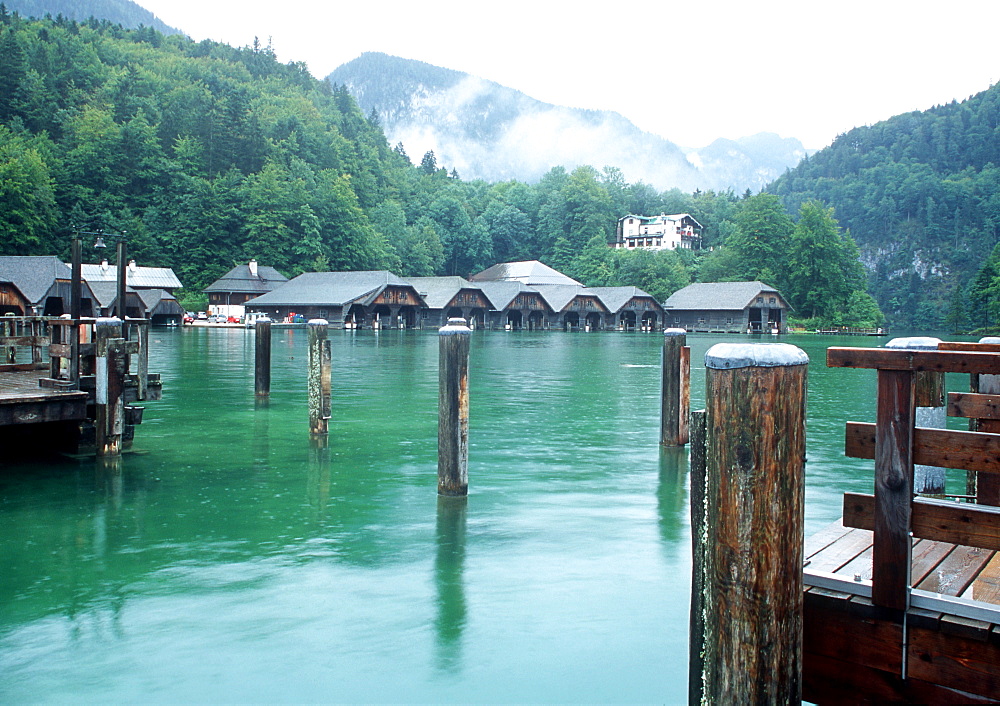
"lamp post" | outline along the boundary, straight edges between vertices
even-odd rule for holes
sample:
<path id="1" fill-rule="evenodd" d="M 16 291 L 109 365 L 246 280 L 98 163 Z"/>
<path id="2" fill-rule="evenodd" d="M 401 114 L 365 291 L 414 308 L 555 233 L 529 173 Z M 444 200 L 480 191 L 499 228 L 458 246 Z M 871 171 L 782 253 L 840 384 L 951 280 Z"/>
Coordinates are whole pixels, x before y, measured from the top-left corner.
<path id="1" fill-rule="evenodd" d="M 75 227 L 71 248 L 71 293 L 70 316 L 73 322 L 72 326 L 73 334 L 70 339 L 71 353 L 69 372 L 70 380 L 77 384 L 80 374 L 79 346 L 80 334 L 80 321 L 82 313 L 82 236 L 94 236 L 94 248 L 99 250 L 107 247 L 104 241 L 105 233 L 103 229 L 91 231 Z M 117 313 L 124 322 L 125 316 L 124 294 L 125 282 L 125 247 L 124 232 L 112 234 L 118 237 L 118 300 Z"/>

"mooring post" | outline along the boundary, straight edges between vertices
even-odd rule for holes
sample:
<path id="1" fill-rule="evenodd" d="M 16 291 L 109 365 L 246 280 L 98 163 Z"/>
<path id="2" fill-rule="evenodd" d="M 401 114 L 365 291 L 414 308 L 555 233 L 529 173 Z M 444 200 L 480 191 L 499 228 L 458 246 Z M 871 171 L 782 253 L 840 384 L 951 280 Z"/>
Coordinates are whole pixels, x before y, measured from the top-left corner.
<path id="1" fill-rule="evenodd" d="M 271 370 L 271 321 L 267 319 L 258 319 L 255 324 L 255 394 L 257 398 L 269 397 Z"/>
<path id="2" fill-rule="evenodd" d="M 702 615 L 701 704 L 797 703 L 801 701 L 802 648 L 804 493 L 806 387 L 808 357 L 800 348 L 787 344 L 728 344 L 715 344 L 706 355 L 706 413 L 704 525 L 701 550 L 695 556 L 696 587 L 703 587 L 695 610 Z"/>
<path id="3" fill-rule="evenodd" d="M 446 496 L 463 496 L 468 494 L 468 447 L 469 401 L 468 375 L 471 332 L 464 318 L 449 318 L 447 325 L 439 329 L 438 482 L 438 494 Z"/>
<path id="4" fill-rule="evenodd" d="M 310 433 L 314 435 L 324 435 L 328 433 L 328 424 L 331 412 L 331 350 L 328 338 L 328 322 L 323 319 L 312 319 L 307 323 L 308 335 L 308 396 Z"/>
<path id="5" fill-rule="evenodd" d="M 121 454 L 124 421 L 124 395 L 126 368 L 126 350 L 125 341 L 122 337 L 122 321 L 115 317 L 97 319 L 95 326 L 96 361 L 95 420 L 96 452 L 100 457 Z"/>
<path id="6" fill-rule="evenodd" d="M 145 400 L 148 398 L 149 362 L 149 347 L 150 325 L 149 319 L 137 324 L 138 344 L 137 379 L 137 400 Z"/>
<path id="7" fill-rule="evenodd" d="M 690 440 L 689 463 L 692 552 L 694 570 L 692 578 L 689 629 L 689 677 L 688 684 L 689 704 L 702 704 L 702 682 L 705 632 L 703 606 L 707 605 L 705 594 L 704 572 L 697 569 L 706 563 L 706 513 L 705 508 L 706 486 L 705 447 L 706 439 L 706 410 L 696 410 L 690 414 Z"/>
<path id="8" fill-rule="evenodd" d="M 686 330 L 679 328 L 669 328 L 664 331 L 664 339 L 662 351 L 661 400 L 661 433 L 660 443 L 665 446 L 682 446 L 688 442 L 689 388 L 690 366 L 689 350 L 686 346 Z"/>
<path id="9" fill-rule="evenodd" d="M 916 427 L 946 429 L 947 419 L 945 401 L 945 373 L 926 371 L 915 372 L 914 383 L 915 423 Z M 921 465 L 914 465 L 913 493 L 927 495 L 943 495 L 945 491 L 946 468 Z M 884 347 L 892 349 L 921 350 L 937 350 L 941 340 L 933 337 L 905 337 L 891 339 Z"/>
<path id="10" fill-rule="evenodd" d="M 968 471 L 968 477 L 969 493 L 975 495 L 977 504 L 1000 506 L 1000 475 L 989 473 L 978 473 L 974 471 Z M 990 374 L 973 374 L 971 392 L 994 395 L 1000 395 L 1000 375 Z M 983 432 L 994 433 L 1000 433 L 1000 420 L 978 419 L 976 423 L 976 429 Z M 984 344 L 1000 344 L 1000 337 L 983 337 L 978 342 Z"/>

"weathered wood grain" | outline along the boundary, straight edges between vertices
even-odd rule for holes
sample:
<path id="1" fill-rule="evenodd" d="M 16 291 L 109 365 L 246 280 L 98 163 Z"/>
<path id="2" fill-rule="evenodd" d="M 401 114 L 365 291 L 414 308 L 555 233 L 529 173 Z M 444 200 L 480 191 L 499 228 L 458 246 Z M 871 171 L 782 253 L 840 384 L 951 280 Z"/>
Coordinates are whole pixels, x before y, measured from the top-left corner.
<path id="1" fill-rule="evenodd" d="M 271 379 L 271 322 L 258 320 L 255 324 L 255 396 L 259 398 L 269 398 Z"/>
<path id="2" fill-rule="evenodd" d="M 683 376 L 682 353 L 686 343 L 686 333 L 681 329 L 668 329 L 664 332 L 661 356 L 661 406 L 660 443 L 664 446 L 680 446 L 686 443 L 686 439 L 682 440 L 683 434 L 682 416 L 685 412 L 682 398 L 683 392 Z"/>
<path id="3" fill-rule="evenodd" d="M 873 587 L 872 600 L 876 605 L 896 610 L 904 610 L 908 606 L 910 562 L 910 502 L 912 495 L 914 401 L 913 396 L 913 373 L 907 370 L 880 370 L 878 374 L 877 420 L 875 434 L 875 502 L 873 550 Z"/>
<path id="4" fill-rule="evenodd" d="M 947 351 L 946 350 L 928 351 L 832 347 L 827 350 L 827 363 L 829 367 L 864 368 L 869 369 L 923 371 L 965 373 L 981 373 L 1000 374 L 1000 357 L 994 353 L 982 352 Z"/>
<path id="5" fill-rule="evenodd" d="M 959 503 L 928 498 L 914 498 L 911 508 L 911 529 L 914 537 L 1000 551 L 1000 508 Z M 871 494 L 846 493 L 844 497 L 844 525 L 861 529 L 873 529 L 875 501 Z"/>
<path id="6" fill-rule="evenodd" d="M 990 473 L 1000 473 L 1000 435 L 988 433 L 920 428 L 916 428 L 913 433 L 913 461 L 929 465 L 943 466 L 947 468 L 972 470 Z M 875 425 L 867 423 L 849 422 L 846 429 L 845 454 L 850 457 L 871 459 L 875 457 Z"/>
<path id="7" fill-rule="evenodd" d="M 996 699 L 1000 692 L 1000 670 L 996 669 L 1000 661 L 1000 646 L 972 638 L 963 638 L 955 634 L 950 634 L 943 628 L 937 631 L 914 627 L 909 630 L 907 672 L 910 677 L 942 686 Z"/>
<path id="8" fill-rule="evenodd" d="M 704 630 L 707 639 L 704 654 L 704 700 L 710 703 L 764 703 L 794 702 L 801 698 L 801 628 L 802 604 L 804 427 L 807 365 L 768 367 L 708 368 L 706 389 L 707 409 L 707 501 Z"/>
<path id="9" fill-rule="evenodd" d="M 1000 395 L 971 393 L 959 393 L 953 392 L 948 394 L 947 408 L 948 416 L 987 420 L 1000 420 Z M 988 430 L 980 428 L 981 432 Z"/>
<path id="10" fill-rule="evenodd" d="M 446 496 L 463 496 L 468 494 L 468 458 L 469 400 L 469 360 L 471 337 L 471 330 L 463 318 L 452 318 L 439 332 L 439 385 L 438 408 L 438 494 Z"/>

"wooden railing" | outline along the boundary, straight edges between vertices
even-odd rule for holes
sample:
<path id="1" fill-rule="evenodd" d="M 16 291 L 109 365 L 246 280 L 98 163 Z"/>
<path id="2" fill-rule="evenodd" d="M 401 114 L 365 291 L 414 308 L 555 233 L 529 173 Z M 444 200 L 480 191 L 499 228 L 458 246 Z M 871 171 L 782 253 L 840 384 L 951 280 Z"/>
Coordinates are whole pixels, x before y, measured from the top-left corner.
<path id="1" fill-rule="evenodd" d="M 46 368 L 47 363 L 46 353 L 49 342 L 49 317 L 27 317 L 1 316 L 0 321 L 0 371 L 34 370 Z"/>
<path id="2" fill-rule="evenodd" d="M 964 470 L 994 477 L 1000 476 L 1000 434 L 978 431 L 958 431 L 915 427 L 915 412 L 922 383 L 927 377 L 950 372 L 979 376 L 1000 374 L 1000 345 L 991 350 L 979 344 L 944 344 L 937 350 L 911 350 L 840 348 L 828 348 L 827 362 L 830 367 L 868 368 L 878 370 L 876 423 L 870 424 L 851 422 L 847 424 L 846 453 L 849 457 L 875 459 L 875 494 L 847 493 L 844 500 L 844 526 L 873 530 L 871 599 L 876 606 L 903 611 L 911 605 L 911 548 L 914 537 L 1000 551 L 1000 508 L 984 504 L 961 503 L 937 498 L 913 496 L 914 464 Z M 975 393 L 954 393 L 948 396 L 948 414 L 984 420 L 1000 420 L 1000 396 Z"/>

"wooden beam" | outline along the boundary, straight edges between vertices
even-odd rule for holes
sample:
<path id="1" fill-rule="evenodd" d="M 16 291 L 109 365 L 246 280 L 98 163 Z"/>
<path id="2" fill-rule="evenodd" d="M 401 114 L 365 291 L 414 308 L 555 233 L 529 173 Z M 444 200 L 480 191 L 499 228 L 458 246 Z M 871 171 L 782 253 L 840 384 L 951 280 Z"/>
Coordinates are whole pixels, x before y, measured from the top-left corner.
<path id="1" fill-rule="evenodd" d="M 1000 420 L 1000 395 L 971 393 L 948 393 L 947 410 L 948 416 L 990 420 Z"/>
<path id="2" fill-rule="evenodd" d="M 913 433 L 913 463 L 932 465 L 948 468 L 1000 473 L 1000 435 L 987 433 L 923 428 L 914 428 Z M 846 426 L 845 455 L 854 458 L 875 459 L 875 444 L 876 424 L 849 422 Z"/>
<path id="3" fill-rule="evenodd" d="M 853 348 L 849 347 L 832 347 L 827 350 L 827 366 L 831 367 L 940 372 L 1000 374 L 1000 355 L 985 352 L 931 351 Z"/>
<path id="4" fill-rule="evenodd" d="M 1000 551 L 1000 508 L 959 503 L 928 498 L 914 498 L 911 509 L 911 529 L 914 537 Z M 874 529 L 874 496 L 870 494 L 845 493 L 844 499 L 843 518 L 844 525 L 854 528 L 870 530 Z"/>
<path id="5" fill-rule="evenodd" d="M 979 343 L 971 342 L 952 342 L 942 341 L 938 346 L 938 350 L 947 351 L 982 352 L 1000 353 L 1000 344 Z"/>
<path id="6" fill-rule="evenodd" d="M 875 435 L 875 498 L 873 556 L 873 601 L 876 605 L 895 610 L 907 609 L 910 574 L 910 502 L 912 497 L 914 405 L 913 372 L 906 370 L 880 370 L 878 371 L 877 420 Z"/>

